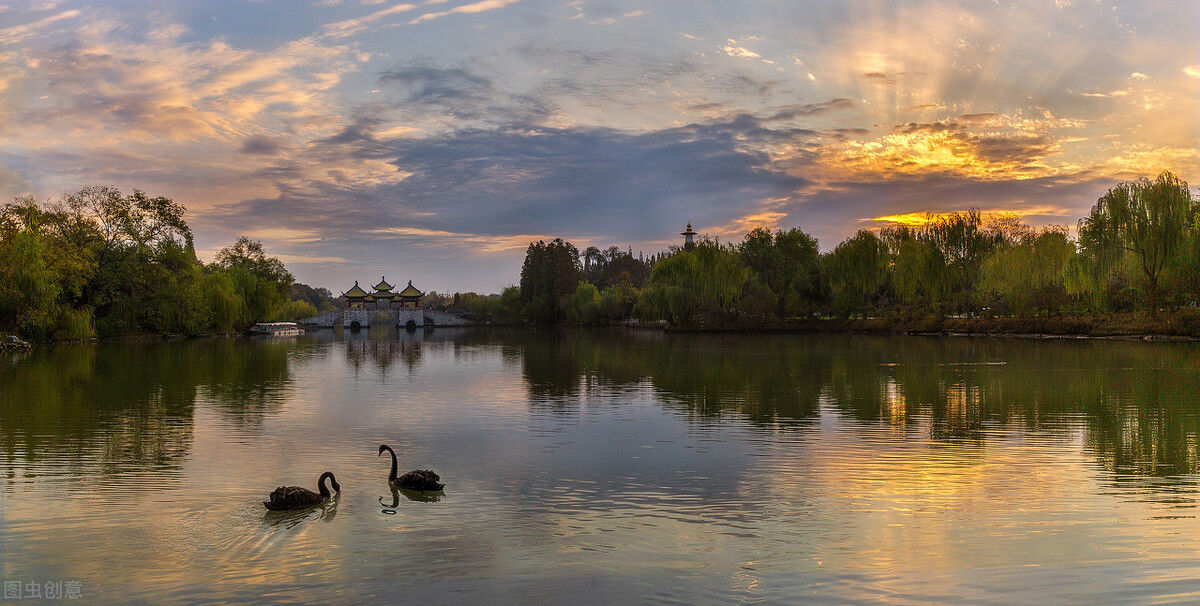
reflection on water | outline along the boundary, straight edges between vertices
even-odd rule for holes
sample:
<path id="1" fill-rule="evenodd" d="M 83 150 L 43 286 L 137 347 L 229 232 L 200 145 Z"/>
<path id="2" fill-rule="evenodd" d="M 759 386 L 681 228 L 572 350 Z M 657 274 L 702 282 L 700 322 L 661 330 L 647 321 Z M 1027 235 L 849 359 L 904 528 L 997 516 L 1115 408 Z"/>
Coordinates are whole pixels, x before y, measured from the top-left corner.
<path id="1" fill-rule="evenodd" d="M 80 579 L 86 598 L 99 601 L 391 602 L 418 589 L 428 600 L 574 603 L 582 591 L 594 600 L 729 601 L 1147 601 L 1156 597 L 1192 601 L 1200 591 L 1200 527 L 1195 512 L 1200 441 L 1200 344 L 810 335 L 677 335 L 596 331 L 485 332 L 372 330 L 320 332 L 293 339 L 243 339 L 63 346 L 0 359 L 0 560 L 5 579 Z M 336 472 L 344 491 L 333 503 L 307 511 L 268 515 L 259 503 L 278 484 L 303 484 L 327 468 Z M 380 442 L 394 443 L 404 468 L 434 468 L 456 488 L 452 497 L 394 490 L 375 452 Z"/>
<path id="2" fill-rule="evenodd" d="M 380 503 L 383 507 L 384 513 L 393 514 L 395 513 L 396 508 L 400 506 L 402 496 L 409 501 L 428 503 L 435 503 L 441 501 L 445 495 L 443 491 L 426 491 L 398 488 L 393 486 L 389 486 L 391 493 L 391 501 L 390 505 L 384 504 L 384 497 L 380 495 Z"/>
<path id="3" fill-rule="evenodd" d="M 263 523 L 269 526 L 292 528 L 302 523 L 316 519 L 325 522 L 330 522 L 336 517 L 339 498 L 336 494 L 330 500 L 313 507 L 300 510 L 266 510 L 263 515 Z"/>

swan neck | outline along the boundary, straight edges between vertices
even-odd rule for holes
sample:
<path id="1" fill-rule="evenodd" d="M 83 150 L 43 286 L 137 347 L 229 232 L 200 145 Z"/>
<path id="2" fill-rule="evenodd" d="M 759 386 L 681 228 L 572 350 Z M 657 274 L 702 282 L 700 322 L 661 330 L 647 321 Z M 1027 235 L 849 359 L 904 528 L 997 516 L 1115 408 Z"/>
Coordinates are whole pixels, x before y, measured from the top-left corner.
<path id="1" fill-rule="evenodd" d="M 327 498 L 331 496 L 331 494 L 326 484 L 326 479 L 333 479 L 332 473 L 326 472 L 319 479 L 318 485 L 319 487 L 319 492 L 322 497 Z M 335 487 L 336 485 L 336 480 L 333 480 Z"/>
<path id="2" fill-rule="evenodd" d="M 396 455 L 393 449 L 389 446 L 387 449 L 391 457 L 391 467 L 389 475 L 389 480 L 396 480 L 398 476 L 397 474 L 398 470 L 398 463 Z"/>

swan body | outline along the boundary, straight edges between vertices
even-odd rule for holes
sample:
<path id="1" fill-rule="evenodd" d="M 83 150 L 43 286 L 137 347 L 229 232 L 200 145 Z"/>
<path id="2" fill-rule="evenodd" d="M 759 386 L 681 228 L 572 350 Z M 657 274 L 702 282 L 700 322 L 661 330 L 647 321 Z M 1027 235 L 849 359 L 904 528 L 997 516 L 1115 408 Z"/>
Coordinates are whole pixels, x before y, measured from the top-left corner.
<path id="1" fill-rule="evenodd" d="M 332 472 L 326 471 L 320 477 L 318 481 L 319 493 L 297 486 L 281 486 L 272 491 L 268 501 L 262 502 L 268 510 L 279 511 L 303 509 L 324 503 L 330 499 L 331 494 L 324 482 L 328 478 L 335 492 L 340 494 L 340 486 Z"/>
<path id="2" fill-rule="evenodd" d="M 399 476 L 397 475 L 398 467 L 396 454 L 390 446 L 385 444 L 379 446 L 379 457 L 386 451 L 391 455 L 391 468 L 388 479 L 391 486 L 402 489 L 421 491 L 442 491 L 445 485 L 441 483 L 439 475 L 431 470 L 413 470 Z"/>

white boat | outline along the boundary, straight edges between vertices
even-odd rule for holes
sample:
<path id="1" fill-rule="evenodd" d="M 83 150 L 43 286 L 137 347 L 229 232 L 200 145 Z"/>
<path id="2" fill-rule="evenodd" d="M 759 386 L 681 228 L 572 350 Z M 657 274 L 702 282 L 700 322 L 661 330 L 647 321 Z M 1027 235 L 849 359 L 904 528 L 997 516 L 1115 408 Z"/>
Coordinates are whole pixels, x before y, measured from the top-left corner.
<path id="1" fill-rule="evenodd" d="M 305 333 L 295 322 L 264 322 L 262 323 L 256 323 L 251 330 L 252 334 L 268 336 L 297 336 Z"/>

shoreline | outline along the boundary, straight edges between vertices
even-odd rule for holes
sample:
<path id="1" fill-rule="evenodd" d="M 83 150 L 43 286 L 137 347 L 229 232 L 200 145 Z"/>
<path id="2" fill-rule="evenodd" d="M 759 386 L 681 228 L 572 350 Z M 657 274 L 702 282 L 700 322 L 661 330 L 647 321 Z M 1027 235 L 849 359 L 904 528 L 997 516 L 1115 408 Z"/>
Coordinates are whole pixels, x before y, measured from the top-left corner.
<path id="1" fill-rule="evenodd" d="M 479 324 L 460 327 L 470 329 L 493 329 L 498 328 L 536 330 L 555 329 L 615 329 L 683 334 L 690 333 L 824 333 L 898 335 L 955 338 L 977 338 L 981 337 L 1044 340 L 1080 340 L 1186 342 L 1200 342 L 1200 310 L 1189 310 L 1152 317 L 1144 313 L 1111 314 L 1100 316 L 1068 316 L 1053 318 L 841 318 L 797 320 L 781 322 L 743 322 L 674 326 L 659 324 L 616 324 L 589 326 L 563 324 L 539 326 L 519 323 Z M 30 342 L 30 349 L 61 344 L 82 343 L 143 342 L 234 338 L 247 335 L 242 333 L 185 335 L 178 334 L 135 333 L 81 340 Z"/>
<path id="2" fill-rule="evenodd" d="M 1190 309 L 1157 316 L 1141 313 L 1110 314 L 1094 316 L 1073 316 L 1030 318 L 894 318 L 816 319 L 761 323 L 751 322 L 720 325 L 671 326 L 664 328 L 665 332 L 773 332 L 869 334 L 889 334 L 918 336 L 1015 338 L 1034 339 L 1189 342 L 1200 341 L 1200 311 Z"/>
<path id="3" fill-rule="evenodd" d="M 950 331 L 913 331 L 898 329 L 771 327 L 769 326 L 724 328 L 716 327 L 670 327 L 658 330 L 668 333 L 682 334 L 719 333 L 783 333 L 806 334 L 824 333 L 835 334 L 891 335 L 902 336 L 956 338 L 999 338 L 1041 340 L 1083 340 L 1181 342 L 1200 342 L 1200 336 L 1148 333 L 1111 334 L 1021 332 L 972 332 Z"/>

